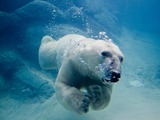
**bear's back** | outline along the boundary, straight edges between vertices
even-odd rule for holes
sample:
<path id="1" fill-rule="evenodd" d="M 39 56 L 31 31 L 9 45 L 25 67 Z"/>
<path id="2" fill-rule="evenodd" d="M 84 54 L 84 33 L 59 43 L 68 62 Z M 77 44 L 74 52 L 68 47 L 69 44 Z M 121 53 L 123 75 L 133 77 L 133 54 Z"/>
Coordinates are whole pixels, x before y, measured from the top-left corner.
<path id="1" fill-rule="evenodd" d="M 57 53 L 56 59 L 57 61 L 57 65 L 59 69 L 60 67 L 62 62 L 64 58 L 65 53 L 69 50 L 70 50 L 70 48 L 76 45 L 76 43 L 86 38 L 87 37 L 85 37 L 81 35 L 74 34 L 70 34 L 68 35 L 67 35 L 61 38 L 57 41 L 57 51 L 56 49 Z"/>

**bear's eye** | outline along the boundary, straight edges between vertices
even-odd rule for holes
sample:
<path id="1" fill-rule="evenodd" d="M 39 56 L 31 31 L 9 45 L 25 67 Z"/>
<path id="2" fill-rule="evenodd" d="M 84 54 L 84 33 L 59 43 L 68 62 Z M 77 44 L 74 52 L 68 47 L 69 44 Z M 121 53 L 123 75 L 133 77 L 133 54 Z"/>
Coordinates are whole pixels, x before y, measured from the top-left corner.
<path id="1" fill-rule="evenodd" d="M 110 57 L 111 55 L 111 53 L 107 51 L 102 51 L 101 54 L 103 57 Z"/>
<path id="2" fill-rule="evenodd" d="M 123 57 L 121 56 L 120 55 L 119 59 L 122 63 L 123 61 Z"/>

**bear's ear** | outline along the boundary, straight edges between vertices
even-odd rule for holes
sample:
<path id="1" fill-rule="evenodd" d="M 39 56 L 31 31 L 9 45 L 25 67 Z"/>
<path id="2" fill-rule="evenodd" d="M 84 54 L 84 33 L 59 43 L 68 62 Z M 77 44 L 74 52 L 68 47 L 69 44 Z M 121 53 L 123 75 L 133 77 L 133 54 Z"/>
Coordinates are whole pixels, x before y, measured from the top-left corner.
<path id="1" fill-rule="evenodd" d="M 39 59 L 39 63 L 41 67 L 41 68 L 46 69 L 53 69 L 57 67 L 56 58 L 56 48 L 57 44 L 56 40 L 53 40 L 52 37 L 48 36 L 44 36 L 42 39 L 40 48 L 39 49 L 39 57 L 38 55 Z"/>
<path id="2" fill-rule="evenodd" d="M 53 41 L 56 41 L 50 36 L 47 35 L 43 37 L 41 41 L 41 44 L 46 43 Z"/>

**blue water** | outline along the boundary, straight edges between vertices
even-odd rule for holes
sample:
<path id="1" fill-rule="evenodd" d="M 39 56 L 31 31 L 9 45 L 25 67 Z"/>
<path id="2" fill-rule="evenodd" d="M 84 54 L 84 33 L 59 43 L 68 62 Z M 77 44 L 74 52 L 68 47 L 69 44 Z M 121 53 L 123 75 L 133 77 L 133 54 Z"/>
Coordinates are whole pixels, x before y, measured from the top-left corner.
<path id="1" fill-rule="evenodd" d="M 160 5 L 158 0 L 113 0 L 60 0 L 11 0 L 13 1 L 7 0 L 3 1 L 0 1 L 0 120 L 83 120 L 154 120 L 159 120 L 160 118 L 160 66 L 160 14 Z M 67 34 L 74 33 L 83 35 L 88 37 L 92 37 L 96 39 L 104 36 L 99 36 L 99 32 L 105 32 L 120 48 L 125 56 L 122 68 L 122 78 L 116 85 L 115 83 L 111 101 L 109 105 L 106 109 L 99 111 L 93 111 L 81 116 L 71 112 L 62 107 L 56 100 L 55 96 L 54 83 L 58 71 L 56 70 L 46 71 L 41 69 L 38 62 L 38 51 L 41 39 L 45 35 L 51 35 L 55 40 Z"/>

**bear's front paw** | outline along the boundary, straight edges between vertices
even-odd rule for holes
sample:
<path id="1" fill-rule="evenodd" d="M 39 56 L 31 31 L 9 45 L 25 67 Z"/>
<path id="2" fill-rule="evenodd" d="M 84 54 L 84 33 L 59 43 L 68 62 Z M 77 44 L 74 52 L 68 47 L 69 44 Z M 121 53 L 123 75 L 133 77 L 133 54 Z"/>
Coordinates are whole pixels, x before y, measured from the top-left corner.
<path id="1" fill-rule="evenodd" d="M 82 114 L 83 113 L 87 113 L 89 111 L 89 107 L 91 98 L 89 94 L 82 92 L 82 94 L 80 95 L 76 95 L 75 98 L 76 98 L 75 103 L 77 107 L 76 106 L 78 113 Z"/>
<path id="2" fill-rule="evenodd" d="M 100 108 L 103 103 L 102 101 L 103 97 L 102 88 L 98 85 L 91 85 L 93 86 L 89 86 L 89 92 L 91 95 L 91 99 L 92 97 L 91 101 L 91 105 L 92 109 L 94 109 L 95 110 Z"/>
<path id="3" fill-rule="evenodd" d="M 82 100 L 81 109 L 84 113 L 87 113 L 89 109 L 90 102 L 91 98 L 90 95 L 86 94 L 88 93 L 83 93 L 83 97 L 84 96 Z"/>

